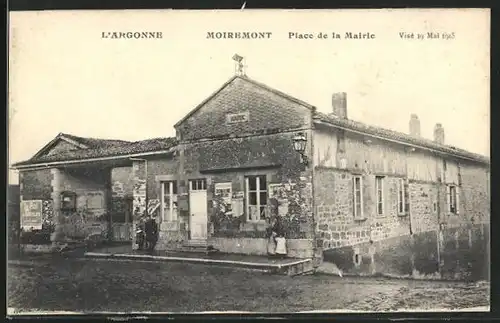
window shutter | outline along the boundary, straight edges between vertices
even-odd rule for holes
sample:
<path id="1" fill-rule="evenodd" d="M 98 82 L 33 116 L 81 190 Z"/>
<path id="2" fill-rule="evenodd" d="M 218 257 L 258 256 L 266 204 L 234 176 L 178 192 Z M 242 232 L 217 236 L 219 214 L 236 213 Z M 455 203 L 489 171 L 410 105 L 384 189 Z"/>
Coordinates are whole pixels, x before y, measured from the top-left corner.
<path id="1" fill-rule="evenodd" d="M 446 198 L 447 210 L 449 214 L 451 211 L 451 200 L 450 195 L 451 191 L 450 186 L 447 186 L 446 189 Z"/>
<path id="2" fill-rule="evenodd" d="M 460 201 L 459 199 L 460 195 L 459 190 L 459 186 L 456 186 L 455 190 L 456 194 L 456 200 L 455 198 L 456 205 L 455 210 L 456 208 L 456 214 L 459 214 L 459 207 Z"/>

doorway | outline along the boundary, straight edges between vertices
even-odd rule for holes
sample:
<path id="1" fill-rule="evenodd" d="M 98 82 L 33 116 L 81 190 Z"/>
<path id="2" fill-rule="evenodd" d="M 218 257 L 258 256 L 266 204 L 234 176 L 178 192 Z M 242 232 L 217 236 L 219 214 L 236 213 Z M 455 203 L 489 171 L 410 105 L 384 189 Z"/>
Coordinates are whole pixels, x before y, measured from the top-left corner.
<path id="1" fill-rule="evenodd" d="M 116 199 L 113 202 L 113 206 L 114 206 L 111 219 L 112 233 L 112 241 L 132 241 L 132 223 L 133 203 L 133 199 L 130 197 L 124 197 L 126 198 Z"/>
<path id="2" fill-rule="evenodd" d="M 190 236 L 190 240 L 206 240 L 207 238 L 208 211 L 207 206 L 207 202 L 206 179 L 197 179 L 195 180 L 189 180 L 189 205 L 190 215 L 189 219 Z"/>

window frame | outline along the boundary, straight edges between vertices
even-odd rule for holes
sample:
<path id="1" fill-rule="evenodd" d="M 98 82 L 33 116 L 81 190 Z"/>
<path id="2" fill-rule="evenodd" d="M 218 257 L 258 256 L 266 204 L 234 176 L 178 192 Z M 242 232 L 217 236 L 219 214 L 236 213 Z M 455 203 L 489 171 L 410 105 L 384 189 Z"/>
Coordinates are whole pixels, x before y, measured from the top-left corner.
<path id="1" fill-rule="evenodd" d="M 385 212 L 385 198 L 384 189 L 385 185 L 384 184 L 384 180 L 385 176 L 377 176 L 379 175 L 375 176 L 375 184 L 376 204 L 376 212 L 377 216 L 384 216 Z M 380 197 L 379 195 L 380 192 Z"/>
<path id="2" fill-rule="evenodd" d="M 448 213 L 456 215 L 460 214 L 459 213 L 459 185 L 454 184 L 450 184 L 448 185 L 447 186 L 447 203 Z"/>
<path id="3" fill-rule="evenodd" d="M 354 219 L 358 220 L 362 220 L 365 219 L 364 210 L 363 186 L 363 176 L 361 175 L 353 175 L 353 211 Z M 357 190 L 356 185 L 356 180 L 359 179 L 359 190 Z M 360 199 L 359 203 L 358 204 L 357 198 L 357 191 L 359 191 L 359 195 Z M 360 215 L 357 211 L 357 206 L 359 204 Z"/>
<path id="4" fill-rule="evenodd" d="M 269 199 L 268 179 L 266 175 L 249 175 L 245 177 L 245 204 L 246 222 L 256 222 L 265 221 L 267 216 L 267 207 Z M 259 211 L 256 219 L 251 219 L 250 207 L 254 206 L 258 207 Z M 255 192 L 256 196 L 256 205 L 250 204 L 250 194 Z M 250 178 L 255 178 L 256 182 L 255 186 L 255 190 L 250 190 Z M 262 193 L 266 193 L 266 204 L 260 204 L 260 198 Z M 264 178 L 265 183 L 262 188 L 261 178 Z M 262 207 L 264 207 L 263 212 L 266 214 L 262 218 L 262 211 L 260 211 Z"/>
<path id="5" fill-rule="evenodd" d="M 206 179 L 190 179 L 189 182 L 189 191 L 206 191 L 207 189 L 207 184 Z"/>
<path id="6" fill-rule="evenodd" d="M 397 186 L 398 184 L 397 191 L 397 202 L 398 214 L 401 215 L 405 215 L 407 212 L 407 203 L 408 201 L 406 199 L 408 186 L 407 185 L 407 181 L 403 178 L 399 178 L 398 181 Z"/>
<path id="7" fill-rule="evenodd" d="M 177 208 L 174 208 L 174 196 L 178 195 L 177 181 L 173 180 L 168 181 L 160 181 L 160 213 L 162 221 L 167 222 L 174 222 L 178 220 Z M 167 212 L 165 212 L 165 205 L 166 183 L 169 187 L 168 193 L 169 191 L 169 203 L 168 207 L 170 216 L 171 217 L 167 218 Z"/>

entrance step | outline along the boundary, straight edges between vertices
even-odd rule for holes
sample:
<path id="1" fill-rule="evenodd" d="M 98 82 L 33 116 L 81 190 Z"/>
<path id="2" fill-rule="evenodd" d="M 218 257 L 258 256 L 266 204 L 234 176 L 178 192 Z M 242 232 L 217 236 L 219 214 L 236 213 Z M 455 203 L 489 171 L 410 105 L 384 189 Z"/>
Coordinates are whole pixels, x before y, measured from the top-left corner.
<path id="1" fill-rule="evenodd" d="M 188 240 L 183 243 L 181 247 L 167 250 L 170 251 L 189 252 L 198 253 L 204 253 L 208 254 L 218 252 L 218 250 L 216 249 L 205 240 Z"/>
<path id="2" fill-rule="evenodd" d="M 207 240 L 199 239 L 200 240 L 193 239 L 192 240 L 188 240 L 183 243 L 184 246 L 202 247 L 207 247 L 208 245 L 208 244 Z"/>
<path id="3" fill-rule="evenodd" d="M 177 262 L 218 266 L 225 267 L 230 267 L 249 270 L 257 272 L 263 272 L 272 274 L 293 276 L 310 274 L 314 272 L 313 264 L 311 259 L 288 259 L 276 261 L 269 260 L 263 257 L 258 261 L 251 257 L 244 258 L 237 260 L 230 259 L 231 255 L 221 256 L 197 256 L 192 254 L 188 254 L 176 256 L 161 256 L 142 254 L 130 254 L 108 253 L 86 252 L 84 258 L 98 259 L 138 261 L 165 262 Z"/>

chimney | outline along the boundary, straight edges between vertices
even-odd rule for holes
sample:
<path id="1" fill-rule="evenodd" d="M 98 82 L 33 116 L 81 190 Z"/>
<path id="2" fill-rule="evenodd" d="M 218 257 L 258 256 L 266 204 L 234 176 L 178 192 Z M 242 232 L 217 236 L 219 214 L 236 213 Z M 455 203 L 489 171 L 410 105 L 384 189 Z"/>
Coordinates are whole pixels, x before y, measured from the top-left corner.
<path id="1" fill-rule="evenodd" d="M 444 128 L 443 128 L 441 123 L 437 123 L 434 128 L 434 140 L 436 143 L 444 145 L 445 141 L 445 139 Z"/>
<path id="2" fill-rule="evenodd" d="M 415 114 L 411 114 L 411 117 L 409 123 L 409 133 L 411 136 L 420 137 L 420 122 L 418 116 Z"/>
<path id="3" fill-rule="evenodd" d="M 332 102 L 333 114 L 340 118 L 345 119 L 347 119 L 347 109 L 346 94 L 345 92 L 341 92 L 339 93 L 334 93 L 332 96 Z"/>

